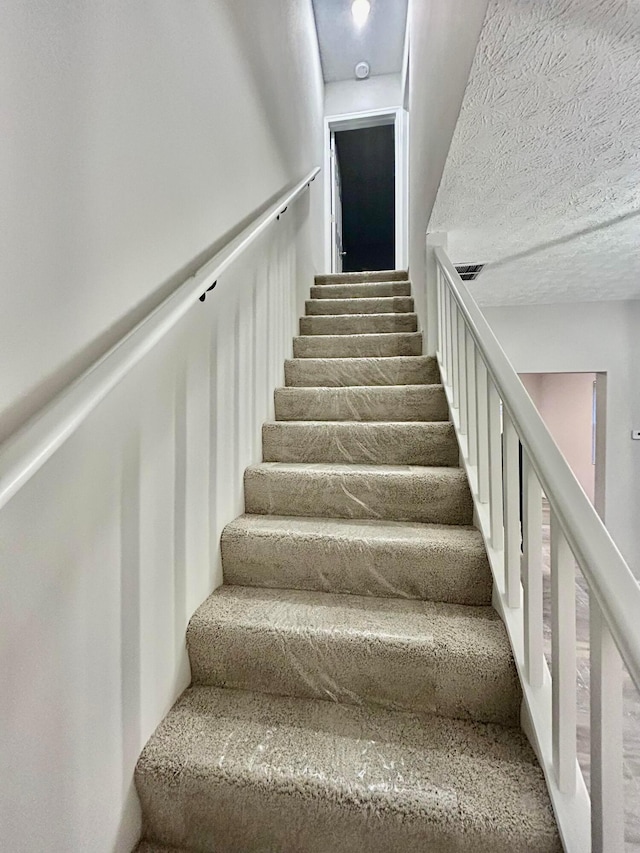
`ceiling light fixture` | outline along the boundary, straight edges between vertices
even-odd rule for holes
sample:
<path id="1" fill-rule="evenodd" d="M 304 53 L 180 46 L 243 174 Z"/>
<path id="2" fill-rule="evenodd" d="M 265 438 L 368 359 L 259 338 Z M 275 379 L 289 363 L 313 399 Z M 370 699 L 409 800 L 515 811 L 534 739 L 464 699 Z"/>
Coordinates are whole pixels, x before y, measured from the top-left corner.
<path id="1" fill-rule="evenodd" d="M 352 4 L 352 14 L 357 27 L 362 27 L 366 22 L 370 13 L 371 5 L 370 0 L 354 0 Z"/>

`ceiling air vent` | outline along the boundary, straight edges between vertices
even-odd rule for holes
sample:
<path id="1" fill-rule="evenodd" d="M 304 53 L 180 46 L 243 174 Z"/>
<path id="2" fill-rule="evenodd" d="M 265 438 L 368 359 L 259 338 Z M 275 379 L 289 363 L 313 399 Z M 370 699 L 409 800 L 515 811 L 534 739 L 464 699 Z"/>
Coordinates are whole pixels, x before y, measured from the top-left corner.
<path id="1" fill-rule="evenodd" d="M 477 279 L 485 264 L 462 264 L 454 266 L 456 269 L 463 281 L 472 281 Z"/>

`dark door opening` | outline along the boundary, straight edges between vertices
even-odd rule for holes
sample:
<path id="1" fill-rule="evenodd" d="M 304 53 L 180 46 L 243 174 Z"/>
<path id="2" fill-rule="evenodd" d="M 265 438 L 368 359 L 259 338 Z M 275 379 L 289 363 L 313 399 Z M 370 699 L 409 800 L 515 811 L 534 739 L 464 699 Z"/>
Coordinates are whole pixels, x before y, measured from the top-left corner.
<path id="1" fill-rule="evenodd" d="M 342 209 L 342 245 L 344 253 L 342 267 L 345 272 L 395 269 L 395 153 L 394 126 L 390 124 L 368 128 L 335 132 L 336 151 L 340 170 Z"/>

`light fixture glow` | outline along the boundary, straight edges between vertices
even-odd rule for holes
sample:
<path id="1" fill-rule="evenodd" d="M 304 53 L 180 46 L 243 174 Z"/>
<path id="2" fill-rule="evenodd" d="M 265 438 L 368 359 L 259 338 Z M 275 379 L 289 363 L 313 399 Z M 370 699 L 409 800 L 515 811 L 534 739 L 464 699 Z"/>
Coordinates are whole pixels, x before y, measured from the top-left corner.
<path id="1" fill-rule="evenodd" d="M 355 0 L 352 4 L 352 14 L 355 22 L 358 27 L 362 27 L 367 21 L 371 7 L 370 0 Z"/>

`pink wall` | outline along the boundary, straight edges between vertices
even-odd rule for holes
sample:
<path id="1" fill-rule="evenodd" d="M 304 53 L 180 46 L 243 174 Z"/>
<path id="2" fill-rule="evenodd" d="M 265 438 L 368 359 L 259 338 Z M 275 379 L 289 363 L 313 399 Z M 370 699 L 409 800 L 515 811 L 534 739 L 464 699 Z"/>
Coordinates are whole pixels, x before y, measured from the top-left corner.
<path id="1" fill-rule="evenodd" d="M 592 463 L 592 414 L 594 373 L 546 373 L 544 374 L 521 374 L 520 377 L 531 398 L 555 441 L 590 500 L 594 502 L 595 467 Z"/>

